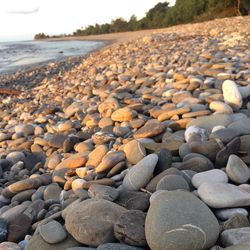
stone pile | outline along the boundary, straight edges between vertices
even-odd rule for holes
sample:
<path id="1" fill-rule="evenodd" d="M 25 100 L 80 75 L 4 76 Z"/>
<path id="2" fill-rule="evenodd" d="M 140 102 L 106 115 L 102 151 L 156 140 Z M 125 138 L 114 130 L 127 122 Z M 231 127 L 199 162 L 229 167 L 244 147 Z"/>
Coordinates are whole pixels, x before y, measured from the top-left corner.
<path id="1" fill-rule="evenodd" d="M 63 71 L 41 81 L 39 85 L 30 87 L 28 83 L 20 87 L 23 91 L 19 98 L 1 96 L 0 132 L 0 249 L 54 250 L 82 250 L 86 249 L 109 250 L 113 249 L 128 250 L 150 249 L 155 250 L 250 249 L 250 228 L 249 221 L 250 191 L 250 46 L 249 17 L 218 20 L 206 23 L 176 27 L 146 37 L 119 44 L 95 53 L 72 69 Z"/>

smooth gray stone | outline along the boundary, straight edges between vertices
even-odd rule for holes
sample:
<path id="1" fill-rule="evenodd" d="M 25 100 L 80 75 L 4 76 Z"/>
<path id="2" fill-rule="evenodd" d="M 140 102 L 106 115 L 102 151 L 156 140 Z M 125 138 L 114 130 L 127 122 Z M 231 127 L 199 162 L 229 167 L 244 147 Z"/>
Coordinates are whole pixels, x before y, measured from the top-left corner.
<path id="1" fill-rule="evenodd" d="M 249 180 L 250 176 L 250 170 L 246 164 L 237 156 L 232 154 L 229 158 L 227 164 L 226 168 L 226 172 L 230 179 L 234 182 L 238 184 L 242 184 L 247 182 Z"/>
<path id="2" fill-rule="evenodd" d="M 67 233 L 60 223 L 54 220 L 52 220 L 46 224 L 40 225 L 39 228 L 39 232 L 43 239 L 48 243 L 53 244 L 58 243 L 65 240 L 67 237 Z"/>
<path id="3" fill-rule="evenodd" d="M 240 135 L 239 132 L 229 128 L 224 128 L 226 129 L 220 129 L 210 134 L 209 138 L 212 139 L 218 138 L 219 139 L 224 143 L 226 144 L 227 143 L 236 137 Z"/>
<path id="4" fill-rule="evenodd" d="M 229 128 L 237 132 L 241 135 L 249 135 L 250 133 L 250 118 L 246 118 L 248 119 L 242 119 L 234 122 L 229 125 L 228 128 Z"/>
<path id="5" fill-rule="evenodd" d="M 224 209 L 219 209 L 215 210 L 215 213 L 216 217 L 220 219 L 221 220 L 225 220 L 229 219 L 232 215 L 236 214 L 240 214 L 238 213 L 245 215 L 243 216 L 248 216 L 248 211 L 244 208 L 228 208 Z"/>
<path id="6" fill-rule="evenodd" d="M 228 178 L 225 172 L 219 169 L 214 169 L 195 174 L 192 179 L 192 183 L 194 187 L 199 188 L 199 186 L 206 182 L 210 182 L 212 183 L 217 182 L 226 183 L 228 182 Z"/>
<path id="7" fill-rule="evenodd" d="M 219 225 L 217 220 L 211 211 L 204 203 L 191 193 L 185 191 L 178 190 L 174 191 L 160 191 L 152 200 L 146 219 L 145 230 L 146 234 L 146 238 L 150 248 L 156 250 L 161 250 L 165 249 L 178 250 L 203 249 L 208 249 L 214 245 L 219 234 Z"/>
<path id="8" fill-rule="evenodd" d="M 125 190 L 129 190 L 134 191 L 138 190 L 141 188 L 145 187 L 153 176 L 153 173 L 158 160 L 158 158 L 157 154 L 151 154 L 145 157 L 130 169 L 129 170 L 123 181 L 122 185 Z"/>
<path id="9" fill-rule="evenodd" d="M 224 208 L 248 206 L 250 205 L 250 193 L 242 191 L 236 186 L 231 184 L 225 183 L 212 183 L 206 182 L 199 186 L 198 190 L 198 194 L 201 199 L 209 206 L 215 208 Z"/>
<path id="10" fill-rule="evenodd" d="M 170 191 L 180 189 L 189 191 L 190 189 L 188 184 L 184 178 L 182 176 L 178 175 L 168 175 L 164 177 L 157 183 L 156 190 L 166 190 Z"/>

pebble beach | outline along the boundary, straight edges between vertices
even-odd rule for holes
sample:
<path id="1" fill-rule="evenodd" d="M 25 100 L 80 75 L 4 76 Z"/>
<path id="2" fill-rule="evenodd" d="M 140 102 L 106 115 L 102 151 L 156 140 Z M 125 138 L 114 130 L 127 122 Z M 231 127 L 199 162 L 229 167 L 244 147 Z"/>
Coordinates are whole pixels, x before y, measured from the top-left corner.
<path id="1" fill-rule="evenodd" d="M 250 250 L 250 244 L 250 92 L 250 16 L 219 19 L 202 23 L 181 25 L 159 30 L 101 36 L 95 40 L 110 41 L 108 45 L 83 57 L 73 57 L 0 76 L 0 87 L 16 91 L 0 95 L 0 250 L 184 250 Z"/>

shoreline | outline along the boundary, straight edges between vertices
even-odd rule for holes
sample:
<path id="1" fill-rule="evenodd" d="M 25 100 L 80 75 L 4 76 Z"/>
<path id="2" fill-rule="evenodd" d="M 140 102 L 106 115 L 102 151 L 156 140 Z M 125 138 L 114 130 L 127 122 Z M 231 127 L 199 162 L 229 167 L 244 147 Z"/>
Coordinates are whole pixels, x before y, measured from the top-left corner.
<path id="1" fill-rule="evenodd" d="M 220 27 L 220 23 L 224 22 L 230 25 L 231 20 L 237 20 L 242 18 L 250 20 L 250 16 L 246 16 L 244 17 L 228 17 L 199 23 L 185 24 L 181 24 L 165 28 L 157 29 L 134 31 L 126 32 L 122 32 L 107 34 L 84 36 L 57 38 L 41 39 L 41 41 L 65 41 L 69 40 L 74 41 L 100 41 L 105 43 L 104 45 L 82 56 L 74 56 L 68 57 L 58 60 L 49 60 L 45 62 L 24 66 L 19 70 L 15 70 L 7 72 L 0 73 L 0 85 L 4 84 L 4 78 L 14 78 L 14 75 L 19 74 L 23 74 L 41 69 L 46 68 L 52 63 L 60 66 L 60 62 L 67 64 L 67 60 L 79 61 L 79 63 L 83 60 L 87 58 L 93 53 L 98 53 L 115 45 L 124 43 L 145 37 L 154 35 L 159 34 L 170 34 L 176 31 L 181 35 L 182 34 L 184 35 L 189 32 L 191 36 L 197 34 L 195 33 L 200 33 L 204 35 L 209 35 L 210 32 L 213 33 L 214 28 L 207 28 L 211 24 L 215 24 L 215 28 L 222 31 L 224 27 Z M 217 31 L 218 35 L 220 33 Z"/>

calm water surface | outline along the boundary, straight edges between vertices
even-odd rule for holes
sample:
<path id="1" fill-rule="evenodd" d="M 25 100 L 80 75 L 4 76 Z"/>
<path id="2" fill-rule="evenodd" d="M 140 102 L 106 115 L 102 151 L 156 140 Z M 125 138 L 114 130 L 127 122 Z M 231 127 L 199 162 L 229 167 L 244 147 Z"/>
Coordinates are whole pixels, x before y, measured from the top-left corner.
<path id="1" fill-rule="evenodd" d="M 14 70 L 18 70 L 18 68 L 48 61 L 58 60 L 62 59 L 66 57 L 75 56 L 85 55 L 90 52 L 104 45 L 104 42 L 90 41 L 23 41 L 21 42 L 0 42 L 0 74 L 9 71 Z"/>

